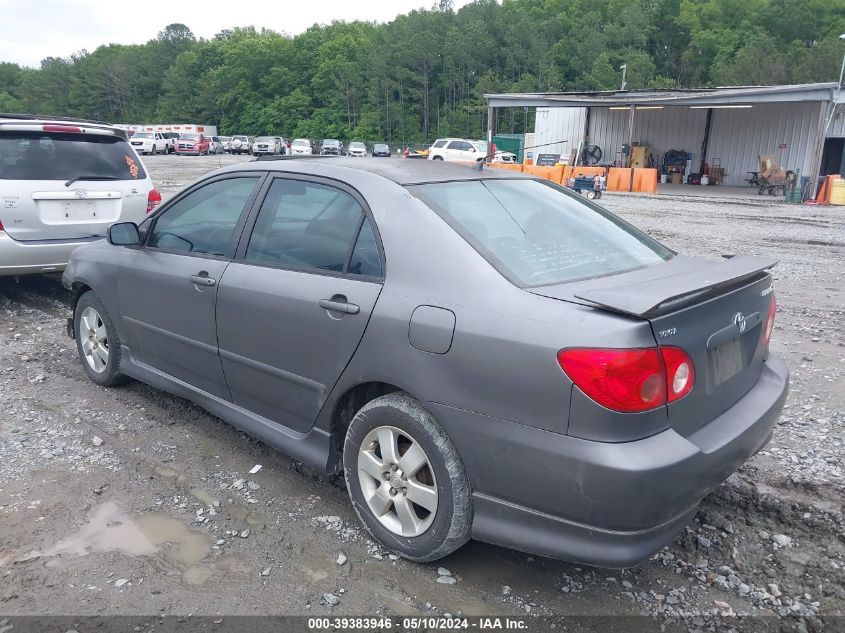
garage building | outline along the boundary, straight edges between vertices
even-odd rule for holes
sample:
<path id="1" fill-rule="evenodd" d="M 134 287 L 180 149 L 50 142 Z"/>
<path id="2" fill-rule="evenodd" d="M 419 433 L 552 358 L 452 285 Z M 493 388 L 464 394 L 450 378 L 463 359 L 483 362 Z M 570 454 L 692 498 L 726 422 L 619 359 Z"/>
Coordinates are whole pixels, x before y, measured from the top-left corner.
<path id="1" fill-rule="evenodd" d="M 661 167 L 666 151 L 682 150 L 692 157 L 686 173 L 701 173 L 702 163 L 722 169 L 722 185 L 746 187 L 750 172 L 760 172 L 760 155 L 772 155 L 783 169 L 796 171 L 809 178 L 811 189 L 819 174 L 845 173 L 845 106 L 845 92 L 832 82 L 798 85 L 659 90 L 485 95 L 488 107 L 488 121 L 495 122 L 500 108 L 537 108 L 532 149 L 526 146 L 526 155 L 557 154 L 567 157 L 585 145 L 599 146 L 602 155 L 597 164 L 612 166 L 629 166 L 632 160 L 646 160 L 645 166 Z M 622 146 L 646 146 L 646 150 L 630 152 Z M 489 125 L 488 141 L 495 130 Z"/>

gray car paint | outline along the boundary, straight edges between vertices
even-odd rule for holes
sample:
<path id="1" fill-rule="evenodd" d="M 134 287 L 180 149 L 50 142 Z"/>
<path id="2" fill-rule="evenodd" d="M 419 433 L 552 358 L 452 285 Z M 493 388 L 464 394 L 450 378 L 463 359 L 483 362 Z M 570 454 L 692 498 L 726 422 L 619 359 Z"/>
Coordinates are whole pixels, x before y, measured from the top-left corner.
<path id="1" fill-rule="evenodd" d="M 405 390 L 432 410 L 459 448 L 474 490 L 476 538 L 570 560 L 610 566 L 633 565 L 667 542 L 685 524 L 699 500 L 767 441 L 786 393 L 789 374 L 777 359 L 761 360 L 761 376 L 742 398 L 687 438 L 670 427 L 666 410 L 631 416 L 618 436 L 604 423 L 605 441 L 584 440 L 566 433 L 589 423 L 595 403 L 579 410 L 579 393 L 556 363 L 556 352 L 569 346 L 648 347 L 657 344 L 650 321 L 529 292 L 508 282 L 438 216 L 405 188 L 415 182 L 488 178 L 522 178 L 518 174 L 428 162 L 320 159 L 251 163 L 219 169 L 212 178 L 255 169 L 333 179 L 355 190 L 370 208 L 384 256 L 385 279 L 362 281 L 234 263 L 222 273 L 217 307 L 223 366 L 235 377 L 234 404 L 224 392 L 200 388 L 192 375 L 174 376 L 146 361 L 124 334 L 126 304 L 117 288 L 126 284 L 125 269 L 141 249 L 99 245 L 77 249 L 64 278 L 78 292 L 89 286 L 101 297 L 123 336 L 122 372 L 192 400 L 249 433 L 326 473 L 340 467 L 339 442 L 333 437 L 338 403 L 355 386 L 377 381 Z M 444 354 L 444 322 L 412 318 L 421 305 L 454 313 L 454 333 Z M 362 306 L 360 314 L 339 316 L 317 306 L 317 300 L 337 293 Z M 351 340 L 339 351 L 321 341 L 343 327 Z M 700 447 L 693 437 L 709 429 L 714 436 Z M 261 393 L 248 392 L 251 380 L 261 385 Z M 289 323 L 279 314 L 300 316 L 300 322 Z M 291 327 L 294 340 L 277 342 Z M 287 389 L 281 398 L 263 390 Z M 184 293 L 197 292 L 186 279 Z"/>

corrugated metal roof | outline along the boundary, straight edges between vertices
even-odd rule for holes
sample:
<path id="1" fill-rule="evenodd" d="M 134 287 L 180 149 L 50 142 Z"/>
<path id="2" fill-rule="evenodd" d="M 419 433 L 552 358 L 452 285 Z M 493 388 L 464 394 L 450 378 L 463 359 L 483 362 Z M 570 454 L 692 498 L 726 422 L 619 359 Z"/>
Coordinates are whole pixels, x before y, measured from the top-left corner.
<path id="1" fill-rule="evenodd" d="M 616 106 L 642 103 L 668 105 L 723 105 L 815 101 L 835 101 L 845 104 L 845 90 L 838 95 L 836 82 L 770 86 L 738 86 L 711 88 L 656 90 L 578 92 L 558 93 L 518 93 L 484 94 L 489 107 L 513 107 L 534 106 L 538 107 Z"/>

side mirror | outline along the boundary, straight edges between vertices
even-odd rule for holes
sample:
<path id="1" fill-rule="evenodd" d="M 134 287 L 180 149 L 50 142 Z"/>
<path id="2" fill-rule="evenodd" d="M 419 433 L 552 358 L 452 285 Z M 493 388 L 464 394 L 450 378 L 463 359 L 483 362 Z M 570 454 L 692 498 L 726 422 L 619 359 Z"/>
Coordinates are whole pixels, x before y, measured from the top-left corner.
<path id="1" fill-rule="evenodd" d="M 109 227 L 107 239 L 110 244 L 117 246 L 135 246 L 140 244 L 141 239 L 138 226 L 132 222 L 120 222 Z"/>

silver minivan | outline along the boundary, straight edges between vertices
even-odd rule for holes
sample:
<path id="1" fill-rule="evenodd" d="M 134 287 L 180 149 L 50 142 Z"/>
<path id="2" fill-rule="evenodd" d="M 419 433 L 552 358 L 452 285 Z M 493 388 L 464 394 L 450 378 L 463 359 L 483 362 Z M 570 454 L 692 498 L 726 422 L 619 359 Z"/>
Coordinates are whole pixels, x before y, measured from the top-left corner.
<path id="1" fill-rule="evenodd" d="M 0 114 L 0 276 L 55 272 L 64 270 L 71 253 L 79 245 L 104 238 L 111 223 L 125 221 L 141 221 L 162 201 L 136 151 L 129 143 L 123 130 L 101 122 L 65 119 L 46 119 L 33 116 Z"/>

